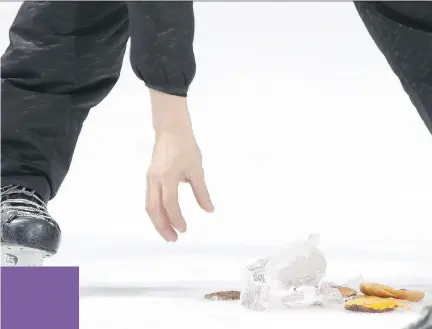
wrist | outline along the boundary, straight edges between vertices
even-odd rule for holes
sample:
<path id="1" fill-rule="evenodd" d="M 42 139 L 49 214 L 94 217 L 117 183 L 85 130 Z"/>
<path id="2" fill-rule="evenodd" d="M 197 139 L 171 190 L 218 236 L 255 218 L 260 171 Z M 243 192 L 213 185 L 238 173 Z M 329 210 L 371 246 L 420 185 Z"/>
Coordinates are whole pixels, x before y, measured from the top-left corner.
<path id="1" fill-rule="evenodd" d="M 185 136 L 189 135 L 193 136 L 192 126 L 187 103 L 186 97 L 172 95 L 150 89 L 152 109 L 153 126 L 157 135 L 164 134 L 180 135 Z"/>

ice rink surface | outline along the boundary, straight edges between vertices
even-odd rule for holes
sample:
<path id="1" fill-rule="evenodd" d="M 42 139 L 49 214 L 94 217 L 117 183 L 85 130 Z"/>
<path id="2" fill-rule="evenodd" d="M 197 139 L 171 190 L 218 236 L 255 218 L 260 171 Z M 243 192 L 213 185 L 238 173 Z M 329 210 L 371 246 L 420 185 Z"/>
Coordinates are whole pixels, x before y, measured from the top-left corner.
<path id="1" fill-rule="evenodd" d="M 339 311 L 320 309 L 292 310 L 281 313 L 257 313 L 246 310 L 236 303 L 208 302 L 202 296 L 214 290 L 239 288 L 244 266 L 250 259 L 261 256 L 290 241 L 305 238 L 311 233 L 321 233 L 321 247 L 328 259 L 329 275 L 342 280 L 360 274 L 368 279 L 396 285 L 432 285 L 431 207 L 432 203 L 432 138 L 379 51 L 373 43 L 351 3 L 195 3 L 197 75 L 191 87 L 189 101 L 196 136 L 203 153 L 207 181 L 217 211 L 210 216 L 198 209 L 188 186 L 181 186 L 180 201 L 189 229 L 176 244 L 165 244 L 156 234 L 145 212 L 145 179 L 153 144 L 148 92 L 132 72 L 126 55 L 121 78 L 111 94 L 91 112 L 85 124 L 70 171 L 57 197 L 48 208 L 62 227 L 64 238 L 60 252 L 47 265 L 79 265 L 81 276 L 81 329 L 118 329 L 192 327 L 219 328 L 300 327 L 402 328 L 419 316 L 414 312 L 374 315 L 349 314 Z M 0 3 L 0 45 L 4 50 L 8 44 L 8 30 L 20 3 Z"/>
<path id="2" fill-rule="evenodd" d="M 57 265 L 80 264 L 81 298 L 80 311 L 82 328 L 120 328 L 133 329 L 138 327 L 161 328 L 170 328 L 184 326 L 195 328 L 256 328 L 265 327 L 276 328 L 282 324 L 289 326 L 295 325 L 307 328 L 322 326 L 337 328 L 346 328 L 347 324 L 352 328 L 402 328 L 418 318 L 420 309 L 390 314 L 361 314 L 349 313 L 340 306 L 323 309 L 319 307 L 288 310 L 284 312 L 256 312 L 246 309 L 237 302 L 209 301 L 204 299 L 204 294 L 222 290 L 240 290 L 243 286 L 244 265 L 252 258 L 271 253 L 276 248 L 259 246 L 217 245 L 194 244 L 178 246 L 151 242 L 147 243 L 136 243 L 124 241 L 87 243 L 83 240 L 65 241 L 66 246 L 60 256 L 48 263 Z M 343 250 L 339 248 L 323 248 L 329 262 L 328 277 L 340 282 L 362 273 L 365 278 L 393 285 L 422 290 L 430 280 L 432 252 L 428 251 L 409 258 L 400 257 L 399 253 L 385 252 L 386 257 L 360 250 Z M 432 303 L 431 294 L 427 298 L 427 303 Z"/>

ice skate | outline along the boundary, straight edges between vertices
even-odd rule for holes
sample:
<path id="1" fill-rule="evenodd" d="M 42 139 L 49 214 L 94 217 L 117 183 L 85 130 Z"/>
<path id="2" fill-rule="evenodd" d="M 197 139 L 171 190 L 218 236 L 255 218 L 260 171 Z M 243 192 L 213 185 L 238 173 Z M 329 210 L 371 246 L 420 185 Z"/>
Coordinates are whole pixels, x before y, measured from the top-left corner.
<path id="1" fill-rule="evenodd" d="M 6 186 L 1 188 L 1 240 L 2 266 L 42 266 L 44 258 L 52 256 L 57 252 L 61 238 L 61 232 L 59 226 L 52 218 L 47 211 L 45 203 L 35 194 L 35 192 L 24 187 L 16 186 Z"/>

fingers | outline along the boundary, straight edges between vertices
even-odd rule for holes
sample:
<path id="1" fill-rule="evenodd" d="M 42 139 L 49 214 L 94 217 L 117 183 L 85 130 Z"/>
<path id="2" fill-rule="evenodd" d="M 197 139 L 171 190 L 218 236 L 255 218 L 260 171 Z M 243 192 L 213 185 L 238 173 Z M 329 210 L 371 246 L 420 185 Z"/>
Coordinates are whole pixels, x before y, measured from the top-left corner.
<path id="1" fill-rule="evenodd" d="M 163 206 L 169 218 L 171 225 L 181 233 L 184 233 L 186 230 L 186 223 L 183 217 L 178 201 L 178 183 L 167 183 L 162 185 L 162 196 Z"/>
<path id="2" fill-rule="evenodd" d="M 166 240 L 172 242 L 176 241 L 178 237 L 176 230 L 181 233 L 185 232 L 187 228 L 185 220 L 182 214 L 178 199 L 179 179 L 162 179 L 161 177 L 149 175 L 147 178 L 147 187 L 146 208 L 147 212 L 159 234 Z M 208 212 L 212 212 L 214 209 L 204 178 L 203 170 L 193 173 L 187 180 L 191 185 L 193 192 L 197 201 L 201 208 Z"/>
<path id="3" fill-rule="evenodd" d="M 148 214 L 151 219 L 154 226 L 161 236 L 166 240 L 170 242 L 173 242 L 177 240 L 178 236 L 177 234 L 171 225 L 168 215 L 163 205 L 162 189 L 159 182 L 151 179 L 147 179 L 147 191 L 146 206 L 146 210 Z"/>
<path id="4" fill-rule="evenodd" d="M 214 207 L 211 200 L 205 181 L 204 176 L 204 170 L 200 170 L 193 174 L 190 178 L 190 183 L 195 197 L 198 203 L 202 209 L 208 212 L 214 212 Z"/>

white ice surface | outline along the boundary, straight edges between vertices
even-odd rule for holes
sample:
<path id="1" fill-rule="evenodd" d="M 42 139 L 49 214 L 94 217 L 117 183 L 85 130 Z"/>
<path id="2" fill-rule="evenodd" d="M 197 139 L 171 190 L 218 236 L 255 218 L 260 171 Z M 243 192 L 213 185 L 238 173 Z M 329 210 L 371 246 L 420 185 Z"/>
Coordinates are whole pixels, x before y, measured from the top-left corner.
<path id="1" fill-rule="evenodd" d="M 49 265 L 66 265 L 71 263 L 80 265 L 81 283 L 81 328 L 117 328 L 134 329 L 138 327 L 161 328 L 169 328 L 185 326 L 213 328 L 256 328 L 265 327 L 276 328 L 283 323 L 307 328 L 318 325 L 323 327 L 346 328 L 348 322 L 351 328 L 401 328 L 417 319 L 418 315 L 416 311 L 388 314 L 356 314 L 343 311 L 342 307 L 336 310 L 313 308 L 261 313 L 246 310 L 237 302 L 208 301 L 203 298 L 204 294 L 220 290 L 241 289 L 242 270 L 250 258 L 271 252 L 275 247 L 264 247 L 217 245 L 164 245 L 159 243 L 107 242 L 95 242 L 91 244 L 85 241 L 66 241 L 62 252 L 54 259 L 48 262 Z M 339 250 L 331 248 L 323 248 L 329 260 L 328 276 L 336 280 L 347 278 L 361 270 L 366 279 L 383 282 L 397 286 L 420 286 L 429 282 L 432 275 L 432 264 L 424 258 L 432 255 L 422 254 L 421 258 L 407 259 L 391 253 L 387 254 L 388 261 L 384 263 L 377 254 L 353 250 Z"/>
<path id="2" fill-rule="evenodd" d="M 188 186 L 181 186 L 180 200 L 189 228 L 177 244 L 165 245 L 153 229 L 144 209 L 146 172 L 153 144 L 148 92 L 131 71 L 127 53 L 120 81 L 109 96 L 91 112 L 84 126 L 70 171 L 57 197 L 50 205 L 50 211 L 62 226 L 64 241 L 59 255 L 48 263 L 55 265 L 80 265 L 82 293 L 81 308 L 81 329 L 190 328 L 285 328 L 293 326 L 347 328 L 401 328 L 416 317 L 415 313 L 375 315 L 335 313 L 322 310 L 296 310 L 281 314 L 260 314 L 248 312 L 234 303 L 211 303 L 203 300 L 202 295 L 215 289 L 235 288 L 247 258 L 268 254 L 267 250 L 312 233 L 321 233 L 323 249 L 330 255 L 329 272 L 340 278 L 358 274 L 390 284 L 432 284 L 430 223 L 432 198 L 432 138 L 383 57 L 373 43 L 351 3 L 196 3 L 196 29 L 195 48 L 198 70 L 190 92 L 189 103 L 197 139 L 203 152 L 207 181 L 216 209 L 215 214 L 207 215 L 198 209 Z M 0 48 L 5 49 L 8 44 L 7 30 L 18 8 L 19 3 L 0 3 Z"/>

